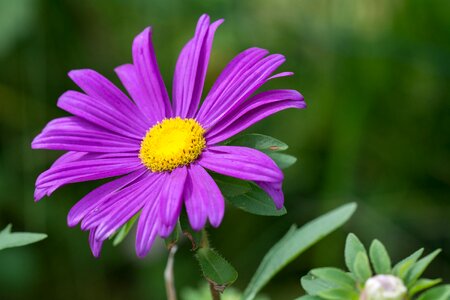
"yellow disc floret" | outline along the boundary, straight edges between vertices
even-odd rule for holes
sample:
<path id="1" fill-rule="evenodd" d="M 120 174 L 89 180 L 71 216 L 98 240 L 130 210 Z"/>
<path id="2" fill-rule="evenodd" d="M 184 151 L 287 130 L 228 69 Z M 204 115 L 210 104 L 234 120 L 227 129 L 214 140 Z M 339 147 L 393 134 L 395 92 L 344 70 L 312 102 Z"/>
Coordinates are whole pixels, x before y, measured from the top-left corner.
<path id="1" fill-rule="evenodd" d="M 139 157 L 144 165 L 149 169 L 154 172 L 170 171 L 180 166 L 187 165 L 196 160 L 204 148 L 206 144 L 204 136 L 205 131 L 202 127 L 196 120 L 191 118 L 187 119 L 177 117 L 165 119 L 148 130 L 141 143 Z"/>

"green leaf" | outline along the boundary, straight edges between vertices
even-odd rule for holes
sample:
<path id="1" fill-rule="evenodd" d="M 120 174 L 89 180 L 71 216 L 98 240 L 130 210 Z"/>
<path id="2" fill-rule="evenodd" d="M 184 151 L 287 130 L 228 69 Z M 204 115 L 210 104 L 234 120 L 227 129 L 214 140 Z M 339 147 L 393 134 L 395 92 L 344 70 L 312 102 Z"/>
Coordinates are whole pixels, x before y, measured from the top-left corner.
<path id="1" fill-rule="evenodd" d="M 164 239 L 166 247 L 169 250 L 178 242 L 181 230 L 180 223 L 178 220 L 176 227 L 168 237 Z"/>
<path id="2" fill-rule="evenodd" d="M 302 296 L 298 298 L 294 299 L 297 300 L 322 300 L 324 299 L 317 296 L 305 295 L 303 296 Z"/>
<path id="3" fill-rule="evenodd" d="M 424 249 L 422 248 L 412 254 L 395 265 L 393 269 L 393 274 L 398 277 L 402 279 L 404 282 L 404 279 L 407 273 L 417 260 L 422 254 Z"/>
<path id="4" fill-rule="evenodd" d="M 358 294 L 354 291 L 346 289 L 338 288 L 334 288 L 336 289 L 330 289 L 321 292 L 317 295 L 325 299 L 330 300 L 358 300 Z"/>
<path id="5" fill-rule="evenodd" d="M 237 279 L 238 275 L 237 271 L 221 256 L 215 251 L 209 248 L 202 248 L 197 251 L 195 256 L 199 262 L 202 272 L 204 276 L 209 282 L 213 283 L 216 289 L 222 291 L 224 290 L 224 288 L 230 285 Z"/>
<path id="6" fill-rule="evenodd" d="M 417 300 L 446 300 L 450 299 L 450 286 L 448 283 L 447 285 L 443 285 L 441 286 L 435 287 L 423 293 Z"/>
<path id="7" fill-rule="evenodd" d="M 199 248 L 201 245 L 203 241 L 204 236 L 203 235 L 205 234 L 203 230 L 197 231 L 193 230 L 190 225 L 188 219 L 187 214 L 183 211 L 180 216 L 179 220 L 182 233 L 191 241 L 192 246 L 191 250 L 195 250 Z"/>
<path id="8" fill-rule="evenodd" d="M 225 197 L 233 197 L 244 194 L 252 190 L 250 182 L 230 177 L 215 173 L 211 173 L 214 180 Z"/>
<path id="9" fill-rule="evenodd" d="M 243 299 L 248 300 L 254 299 L 255 296 L 268 281 L 286 265 L 302 253 L 321 239 L 344 224 L 352 215 L 356 208 L 356 203 L 351 203 L 342 206 L 317 218 L 298 229 L 294 226 L 290 229 L 282 239 L 273 246 L 265 256 L 246 289 L 244 293 Z"/>
<path id="10" fill-rule="evenodd" d="M 323 268 L 319 268 L 311 270 L 310 273 L 318 278 L 319 278 L 332 283 L 339 287 L 354 289 L 356 288 L 356 284 L 353 278 L 347 273 L 339 269 L 330 267 L 325 267 Z"/>
<path id="11" fill-rule="evenodd" d="M 273 199 L 264 191 L 255 184 L 250 183 L 251 191 L 234 197 L 227 197 L 228 202 L 229 202 L 234 206 L 252 214 L 268 216 L 280 216 L 286 214 L 286 210 L 284 207 L 278 210 L 275 205 Z"/>
<path id="12" fill-rule="evenodd" d="M 274 152 L 276 153 L 270 153 L 268 154 L 274 161 L 280 169 L 285 169 L 291 166 L 296 163 L 297 159 L 297 158 L 291 155 L 280 153 Z"/>
<path id="13" fill-rule="evenodd" d="M 132 228 L 134 224 L 138 218 L 139 214 L 134 215 L 129 221 L 122 226 L 117 233 L 117 234 L 114 235 L 113 246 L 116 246 L 120 244 L 125 238 L 128 234 Z"/>
<path id="14" fill-rule="evenodd" d="M 358 252 L 354 261 L 354 267 L 353 265 L 354 274 L 359 282 L 363 283 L 372 276 L 372 273 L 368 257 L 366 253 L 362 251 Z"/>
<path id="15" fill-rule="evenodd" d="M 334 283 L 318 278 L 311 274 L 310 274 L 303 276 L 301 279 L 301 284 L 303 289 L 310 295 L 316 296 L 320 293 L 324 291 L 336 288 L 336 286 Z"/>
<path id="16" fill-rule="evenodd" d="M 411 267 L 408 273 L 407 273 L 404 281 L 405 285 L 409 286 L 413 284 L 420 277 L 431 262 L 441 251 L 441 249 L 436 250 L 425 257 L 421 259 Z"/>
<path id="17" fill-rule="evenodd" d="M 248 147 L 260 150 L 264 152 L 268 152 L 283 151 L 288 149 L 288 145 L 279 140 L 272 137 L 260 134 L 246 134 L 234 138 L 230 140 L 225 144 L 229 145 L 240 146 Z"/>
<path id="18" fill-rule="evenodd" d="M 298 298 L 294 299 L 297 300 L 322 300 L 324 299 L 317 296 L 305 295 L 303 296 L 302 296 Z"/>
<path id="19" fill-rule="evenodd" d="M 378 240 L 374 240 L 371 245 L 369 250 L 370 256 L 371 261 L 374 269 L 377 274 L 390 274 L 392 270 L 391 269 L 391 261 L 388 253 L 386 249 L 383 244 L 379 241 Z"/>
<path id="20" fill-rule="evenodd" d="M 17 232 L 11 233 L 12 225 L 8 224 L 0 233 L 0 250 L 8 248 L 24 246 L 33 243 L 40 241 L 48 237 L 46 234 L 39 233 Z"/>
<path id="21" fill-rule="evenodd" d="M 358 253 L 362 252 L 363 253 L 367 256 L 367 254 L 366 250 L 364 246 L 356 236 L 352 233 L 350 233 L 347 237 L 346 241 L 345 250 L 345 261 L 346 265 L 350 272 L 355 273 L 354 267 L 355 265 L 355 260 L 358 254 Z"/>
<path id="22" fill-rule="evenodd" d="M 417 280 L 415 284 L 409 289 L 408 288 L 409 292 L 410 297 L 411 297 L 420 292 L 424 290 L 432 287 L 438 284 L 443 280 L 439 279 L 424 279 L 426 278 Z"/>

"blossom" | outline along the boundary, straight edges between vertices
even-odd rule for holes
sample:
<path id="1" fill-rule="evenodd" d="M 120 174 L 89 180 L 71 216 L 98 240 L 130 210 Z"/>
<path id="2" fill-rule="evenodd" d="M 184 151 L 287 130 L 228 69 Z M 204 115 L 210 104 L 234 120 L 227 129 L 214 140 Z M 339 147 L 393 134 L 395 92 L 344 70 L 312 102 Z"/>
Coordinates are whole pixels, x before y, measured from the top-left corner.
<path id="1" fill-rule="evenodd" d="M 395 276 L 391 275 L 385 275 L 377 275 L 368 279 L 365 284 L 364 290 L 360 297 L 361 300 L 400 300 L 404 299 L 406 294 L 407 294 L 407 290 L 401 279 Z"/>
<path id="2" fill-rule="evenodd" d="M 32 143 L 32 148 L 68 151 L 36 179 L 35 197 L 36 202 L 65 184 L 115 177 L 115 179 L 93 190 L 73 206 L 68 215 L 68 226 L 75 226 L 81 222 L 81 230 L 89 230 L 89 241 L 94 256 L 99 256 L 103 242 L 134 216 L 139 214 L 136 237 L 136 252 L 141 258 L 148 253 L 156 236 L 167 237 L 173 230 L 184 206 L 191 226 L 195 230 L 203 229 L 207 221 L 214 227 L 220 226 L 224 213 L 224 197 L 208 171 L 254 182 L 271 196 L 277 208 L 282 208 L 284 199 L 281 188 L 284 175 L 271 158 L 258 150 L 236 146 L 226 146 L 219 144 L 269 115 L 288 108 L 304 108 L 305 104 L 300 93 L 294 90 L 271 90 L 255 94 L 256 90 L 273 78 L 293 75 L 289 72 L 274 74 L 275 70 L 285 61 L 284 57 L 259 48 L 250 48 L 237 55 L 223 70 L 200 106 L 205 78 L 215 32 L 223 20 L 211 23 L 208 15 L 201 15 L 193 37 L 182 49 L 175 68 L 171 101 L 159 70 L 152 42 L 152 28 L 147 28 L 134 39 L 132 47 L 133 63 L 119 66 L 115 70 L 129 96 L 97 72 L 87 69 L 70 71 L 69 76 L 84 92 L 66 91 L 58 100 L 58 107 L 73 115 L 50 121 Z"/>

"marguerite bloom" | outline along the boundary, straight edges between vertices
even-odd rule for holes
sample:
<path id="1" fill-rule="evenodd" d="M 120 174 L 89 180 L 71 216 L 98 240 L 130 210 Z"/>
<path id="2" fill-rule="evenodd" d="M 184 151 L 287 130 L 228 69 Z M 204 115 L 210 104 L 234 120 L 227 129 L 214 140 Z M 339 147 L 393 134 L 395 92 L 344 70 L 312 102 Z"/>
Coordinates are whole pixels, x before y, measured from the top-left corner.
<path id="1" fill-rule="evenodd" d="M 148 253 L 156 236 L 167 237 L 173 231 L 184 205 L 193 230 L 201 230 L 208 221 L 214 227 L 219 226 L 224 214 L 224 197 L 207 170 L 229 176 L 255 182 L 273 198 L 277 208 L 282 208 L 284 199 L 281 188 L 283 175 L 273 160 L 264 153 L 246 147 L 224 146 L 220 143 L 269 115 L 288 108 L 305 108 L 303 98 L 296 90 L 271 90 L 254 94 L 257 89 L 272 78 L 292 75 L 286 72 L 273 75 L 274 71 L 285 61 L 284 57 L 259 48 L 250 48 L 237 55 L 224 69 L 200 106 L 200 102 L 215 31 L 223 20 L 212 23 L 207 15 L 203 15 L 198 22 L 194 36 L 182 49 L 177 62 L 173 80 L 172 102 L 169 97 L 158 67 L 151 39 L 152 30 L 148 27 L 134 39 L 132 49 L 133 63 L 120 66 L 115 70 L 130 97 L 97 72 L 88 69 L 71 71 L 68 75 L 84 92 L 68 91 L 58 99 L 58 107 L 73 115 L 52 120 L 32 142 L 32 148 L 68 151 L 36 180 L 35 198 L 36 202 L 65 184 L 114 177 L 118 177 L 90 192 L 71 209 L 68 215 L 68 226 L 74 226 L 81 222 L 81 229 L 90 231 L 89 242 L 94 255 L 98 257 L 103 242 L 134 216 L 139 213 L 136 238 L 136 253 L 141 257 Z"/>

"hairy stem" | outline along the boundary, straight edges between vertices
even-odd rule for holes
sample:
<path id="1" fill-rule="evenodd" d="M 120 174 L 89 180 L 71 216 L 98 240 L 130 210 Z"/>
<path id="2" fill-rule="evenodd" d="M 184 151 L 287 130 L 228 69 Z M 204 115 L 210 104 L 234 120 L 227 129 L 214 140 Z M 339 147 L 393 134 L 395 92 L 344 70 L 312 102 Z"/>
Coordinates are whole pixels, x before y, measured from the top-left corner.
<path id="1" fill-rule="evenodd" d="M 213 300 L 220 300 L 221 298 L 220 292 L 217 290 L 216 289 L 213 283 L 210 282 L 209 284 L 211 295 Z"/>
<path id="2" fill-rule="evenodd" d="M 173 270 L 174 261 L 174 257 L 177 250 L 177 246 L 175 245 L 170 248 L 170 249 L 166 267 L 164 273 L 165 284 L 166 288 L 167 298 L 169 300 L 175 300 L 177 299 L 175 286 Z"/>

